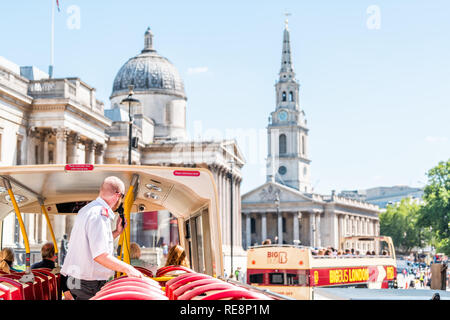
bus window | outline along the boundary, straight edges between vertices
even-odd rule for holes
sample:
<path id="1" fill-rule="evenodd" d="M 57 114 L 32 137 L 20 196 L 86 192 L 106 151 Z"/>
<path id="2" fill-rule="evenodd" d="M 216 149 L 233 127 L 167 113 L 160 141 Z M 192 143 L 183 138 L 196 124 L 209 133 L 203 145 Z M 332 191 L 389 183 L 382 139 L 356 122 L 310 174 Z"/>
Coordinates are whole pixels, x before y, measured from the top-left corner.
<path id="1" fill-rule="evenodd" d="M 294 273 L 288 273 L 286 274 L 287 278 L 287 285 L 299 285 L 299 279 L 298 274 Z"/>
<path id="2" fill-rule="evenodd" d="M 259 273 L 257 274 L 250 274 L 249 276 L 249 280 L 250 284 L 263 284 L 264 282 L 264 275 L 263 273 Z"/>
<path id="3" fill-rule="evenodd" d="M 269 276 L 269 283 L 272 284 L 284 284 L 284 273 L 270 273 Z"/>

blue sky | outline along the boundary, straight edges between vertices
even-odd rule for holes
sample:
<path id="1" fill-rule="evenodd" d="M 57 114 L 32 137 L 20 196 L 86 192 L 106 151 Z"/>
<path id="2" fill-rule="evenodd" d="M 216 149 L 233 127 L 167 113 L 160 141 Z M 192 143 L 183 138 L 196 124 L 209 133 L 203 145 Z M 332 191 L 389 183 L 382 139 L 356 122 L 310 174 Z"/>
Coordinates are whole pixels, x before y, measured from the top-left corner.
<path id="1" fill-rule="evenodd" d="M 289 19 L 294 67 L 301 85 L 300 102 L 308 120 L 312 183 L 316 192 L 325 193 L 336 190 L 398 185 L 422 186 L 426 181 L 425 172 L 442 160 L 450 157 L 450 41 L 450 2 L 444 0 L 424 1 L 403 0 L 341 1 L 180 1 L 108 1 L 60 0 L 61 11 L 55 14 L 55 77 L 77 76 L 97 89 L 97 95 L 108 107 L 114 77 L 121 66 L 142 49 L 144 32 L 149 25 L 154 33 L 154 47 L 177 67 L 184 81 L 188 100 L 187 118 L 188 130 L 192 135 L 236 137 L 247 160 L 243 173 L 242 191 L 246 192 L 265 182 L 266 129 L 268 116 L 275 108 L 275 84 L 280 66 L 284 11 L 292 13 Z M 47 72 L 50 56 L 51 0 L 29 1 L 2 1 L 0 5 L 0 55 L 20 65 L 34 65 Z M 375 17 L 373 5 L 379 14 Z"/>

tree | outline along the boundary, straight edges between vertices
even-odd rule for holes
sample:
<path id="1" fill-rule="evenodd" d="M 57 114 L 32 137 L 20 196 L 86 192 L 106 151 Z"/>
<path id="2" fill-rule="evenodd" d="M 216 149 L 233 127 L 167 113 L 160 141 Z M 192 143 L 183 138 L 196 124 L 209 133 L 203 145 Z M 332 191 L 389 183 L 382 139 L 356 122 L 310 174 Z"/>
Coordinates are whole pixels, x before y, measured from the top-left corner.
<path id="1" fill-rule="evenodd" d="M 450 159 L 447 161 L 442 161 L 435 167 L 429 170 L 427 174 L 428 178 L 428 182 L 424 190 L 424 197 L 423 195 L 424 204 L 420 210 L 418 222 L 420 226 L 431 229 L 435 242 L 436 250 L 443 252 L 448 255 L 450 254 Z"/>
<path id="2" fill-rule="evenodd" d="M 379 215 L 380 223 L 380 234 L 392 237 L 395 248 L 399 251 L 406 254 L 410 252 L 414 247 L 422 247 L 425 243 L 428 237 L 426 231 L 418 226 L 417 222 L 419 218 L 420 205 L 409 198 L 405 198 L 399 203 L 387 206 L 386 211 Z"/>

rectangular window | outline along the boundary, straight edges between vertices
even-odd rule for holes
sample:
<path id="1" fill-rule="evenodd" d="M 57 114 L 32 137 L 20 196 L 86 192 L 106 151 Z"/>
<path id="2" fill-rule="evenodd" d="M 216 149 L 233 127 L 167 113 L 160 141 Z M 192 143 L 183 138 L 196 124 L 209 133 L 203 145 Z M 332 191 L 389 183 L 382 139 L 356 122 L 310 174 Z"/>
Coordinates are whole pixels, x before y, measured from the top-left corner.
<path id="1" fill-rule="evenodd" d="M 264 280 L 264 274 L 258 273 L 260 274 L 253 274 L 249 275 L 249 282 L 253 284 L 263 284 Z"/>
<path id="2" fill-rule="evenodd" d="M 251 225 L 251 233 L 256 233 L 256 219 L 252 218 L 250 219 Z"/>
<path id="3" fill-rule="evenodd" d="M 270 273 L 269 276 L 269 283 L 272 284 L 284 284 L 284 273 Z"/>
<path id="4" fill-rule="evenodd" d="M 286 219 L 284 216 L 282 219 L 282 232 L 286 232 Z"/>

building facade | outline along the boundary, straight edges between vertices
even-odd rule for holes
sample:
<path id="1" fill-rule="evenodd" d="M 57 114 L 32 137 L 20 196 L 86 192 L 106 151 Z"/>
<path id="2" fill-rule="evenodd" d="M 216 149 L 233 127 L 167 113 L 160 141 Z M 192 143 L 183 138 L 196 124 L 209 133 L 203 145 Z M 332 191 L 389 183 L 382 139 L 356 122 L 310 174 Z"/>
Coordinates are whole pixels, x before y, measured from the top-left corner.
<path id="1" fill-rule="evenodd" d="M 141 52 L 127 61 L 120 69 L 114 79 L 110 99 L 111 108 L 105 109 L 103 103 L 95 98 L 95 89 L 78 78 L 53 79 L 35 67 L 20 67 L 4 58 L 0 58 L 0 165 L 87 163 L 95 164 L 110 163 L 128 164 L 129 125 L 130 113 L 132 121 L 132 136 L 138 138 L 136 145 L 132 148 L 131 163 L 138 165 L 153 165 L 209 168 L 212 172 L 217 186 L 220 208 L 225 266 L 229 259 L 231 243 L 238 263 L 245 265 L 245 253 L 242 247 L 240 211 L 240 185 L 242 180 L 241 169 L 245 162 L 244 158 L 235 140 L 211 141 L 189 141 L 186 132 L 186 115 L 187 99 L 183 82 L 175 66 L 166 58 L 160 55 L 154 48 L 152 31 L 148 28 L 144 35 L 144 47 Z M 168 247 L 178 240 L 173 218 L 168 210 L 131 216 L 132 239 L 144 247 Z M 30 232 L 29 237 L 32 250 L 40 250 L 40 246 L 50 238 L 41 215 L 25 214 L 25 223 Z M 3 222 L 3 244 L 18 247 L 23 243 L 14 214 L 10 214 Z M 74 216 L 52 217 L 55 234 L 59 242 L 65 233 L 70 236 Z M 133 97 L 141 102 L 135 106 L 123 104 L 122 100 L 130 94 L 130 85 L 133 85 Z M 235 232 L 231 242 L 229 231 L 231 214 L 233 214 Z"/>
<path id="2" fill-rule="evenodd" d="M 268 136 L 267 176 L 266 183 L 243 195 L 242 200 L 243 240 L 244 248 L 261 243 L 267 238 L 280 244 L 300 244 L 315 247 L 330 247 L 338 248 L 340 237 L 355 235 L 379 235 L 379 209 L 376 205 L 335 195 L 327 196 L 313 193 L 310 181 L 311 174 L 310 169 L 311 161 L 308 155 L 308 132 L 307 121 L 299 100 L 299 84 L 295 77 L 290 42 L 290 33 L 286 22 L 283 38 L 281 66 L 278 80 L 275 86 L 276 92 L 276 108 L 271 114 L 267 128 Z M 355 243 L 355 248 L 362 250 L 370 249 L 363 244 Z"/>

